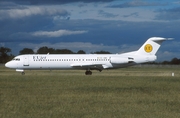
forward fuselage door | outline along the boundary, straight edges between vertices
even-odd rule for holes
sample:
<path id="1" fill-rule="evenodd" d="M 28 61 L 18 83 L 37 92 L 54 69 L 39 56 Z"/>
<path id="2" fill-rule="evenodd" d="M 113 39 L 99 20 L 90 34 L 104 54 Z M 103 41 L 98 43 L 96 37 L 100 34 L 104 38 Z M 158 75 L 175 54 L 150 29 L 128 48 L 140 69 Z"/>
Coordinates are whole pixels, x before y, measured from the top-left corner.
<path id="1" fill-rule="evenodd" d="M 23 66 L 29 66 L 29 56 L 26 55 L 25 57 L 24 55 Z"/>

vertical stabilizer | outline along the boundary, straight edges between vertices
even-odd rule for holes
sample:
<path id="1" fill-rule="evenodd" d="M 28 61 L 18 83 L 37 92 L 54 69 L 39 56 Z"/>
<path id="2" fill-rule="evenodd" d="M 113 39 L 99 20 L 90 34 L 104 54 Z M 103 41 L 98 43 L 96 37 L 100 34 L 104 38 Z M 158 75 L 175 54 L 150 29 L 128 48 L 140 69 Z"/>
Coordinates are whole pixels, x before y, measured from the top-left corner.
<path id="1" fill-rule="evenodd" d="M 136 53 L 136 54 L 145 55 L 155 55 L 160 47 L 162 42 L 166 40 L 170 40 L 173 38 L 169 38 L 155 37 L 151 37 L 153 38 L 149 38 L 141 47 Z"/>

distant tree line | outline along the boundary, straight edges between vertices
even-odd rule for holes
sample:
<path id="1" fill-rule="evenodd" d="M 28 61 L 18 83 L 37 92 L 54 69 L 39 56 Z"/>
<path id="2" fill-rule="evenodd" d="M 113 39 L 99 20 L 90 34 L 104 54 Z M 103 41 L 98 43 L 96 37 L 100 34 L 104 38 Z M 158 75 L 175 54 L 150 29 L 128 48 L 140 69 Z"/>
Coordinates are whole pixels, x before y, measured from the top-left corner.
<path id="1" fill-rule="evenodd" d="M 49 54 L 47 53 L 52 54 L 86 54 L 86 52 L 82 50 L 77 51 L 79 52 L 74 52 L 68 49 L 59 49 L 49 48 L 45 46 L 44 47 L 40 47 L 37 51 L 36 53 L 31 49 L 27 48 L 25 48 L 19 51 L 19 53 L 20 55 L 24 54 Z M 91 52 L 91 54 L 112 54 L 110 52 L 106 51 L 98 51 L 94 52 Z"/>
<path id="2" fill-rule="evenodd" d="M 32 49 L 28 48 L 25 48 L 19 51 L 19 55 L 26 54 L 49 54 L 47 53 L 52 54 L 86 54 L 86 52 L 82 50 L 77 51 L 79 52 L 74 52 L 68 49 L 59 49 L 49 48 L 45 46 L 44 47 L 40 47 L 37 51 L 38 52 L 34 52 Z M 14 58 L 14 56 L 15 55 L 11 54 L 11 49 L 6 47 L 0 47 L 0 63 L 5 63 L 10 60 Z M 158 62 L 148 63 L 151 64 L 162 64 L 166 65 L 164 64 L 180 65 L 180 59 L 176 58 L 174 58 L 170 61 L 165 61 L 157 63 Z M 111 54 L 110 52 L 106 51 L 98 51 L 94 52 L 91 52 L 91 54 Z"/>
<path id="3" fill-rule="evenodd" d="M 74 52 L 68 49 L 59 49 L 49 48 L 45 46 L 41 47 L 36 51 L 38 52 L 34 52 L 33 49 L 27 48 L 25 48 L 19 51 L 19 55 L 26 54 L 86 54 L 86 52 L 82 50 L 77 51 L 79 52 Z M 11 54 L 11 49 L 6 47 L 0 47 L 0 63 L 5 63 L 10 60 L 14 58 L 15 56 Z M 111 54 L 110 52 L 106 51 L 98 51 L 94 52 L 91 52 L 91 54 Z"/>
<path id="4" fill-rule="evenodd" d="M 162 64 L 169 64 L 180 65 L 180 59 L 176 58 L 174 58 L 170 61 L 163 61 Z"/>
<path id="5" fill-rule="evenodd" d="M 14 56 L 14 55 L 11 54 L 11 49 L 9 48 L 4 47 L 0 47 L 0 63 L 5 63 L 15 57 Z"/>

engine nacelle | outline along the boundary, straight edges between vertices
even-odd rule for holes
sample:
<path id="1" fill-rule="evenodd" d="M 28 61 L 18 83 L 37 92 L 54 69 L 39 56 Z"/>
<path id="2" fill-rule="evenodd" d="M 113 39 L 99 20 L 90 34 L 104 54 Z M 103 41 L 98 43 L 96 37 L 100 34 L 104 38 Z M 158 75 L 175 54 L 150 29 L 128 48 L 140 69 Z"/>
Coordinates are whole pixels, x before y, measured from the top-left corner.
<path id="1" fill-rule="evenodd" d="M 124 64 L 129 63 L 129 62 L 128 58 L 116 57 L 111 57 L 111 61 L 109 61 L 113 64 Z"/>
<path id="2" fill-rule="evenodd" d="M 139 56 L 134 59 L 135 63 L 139 63 L 152 62 L 156 60 L 158 58 L 154 55 L 150 55 L 152 56 Z"/>

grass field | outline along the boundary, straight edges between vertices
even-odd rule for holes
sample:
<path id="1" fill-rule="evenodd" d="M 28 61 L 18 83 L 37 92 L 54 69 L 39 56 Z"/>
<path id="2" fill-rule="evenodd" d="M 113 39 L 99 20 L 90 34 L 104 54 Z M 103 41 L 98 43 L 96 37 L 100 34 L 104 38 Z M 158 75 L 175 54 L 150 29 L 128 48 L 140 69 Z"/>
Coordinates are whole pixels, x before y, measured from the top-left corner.
<path id="1" fill-rule="evenodd" d="M 26 71 L 26 75 L 23 76 L 19 73 L 1 66 L 0 69 L 0 118 L 180 118 L 180 67 L 133 67 L 114 70 L 105 70 L 101 72 L 93 71 L 93 76 L 84 76 L 85 71 L 77 70 L 69 70 L 65 71 L 61 70 L 55 71 Z M 173 78 L 172 76 L 172 72 L 176 74 Z"/>

